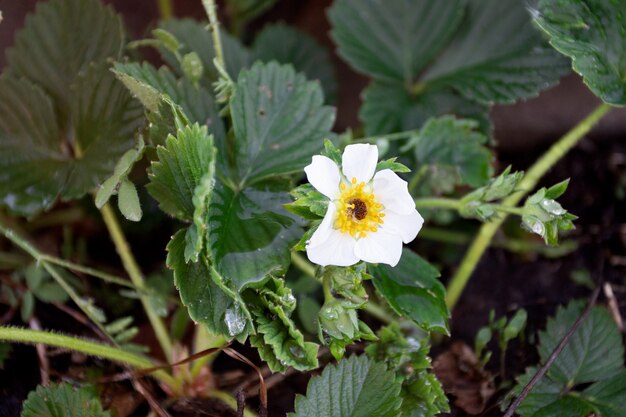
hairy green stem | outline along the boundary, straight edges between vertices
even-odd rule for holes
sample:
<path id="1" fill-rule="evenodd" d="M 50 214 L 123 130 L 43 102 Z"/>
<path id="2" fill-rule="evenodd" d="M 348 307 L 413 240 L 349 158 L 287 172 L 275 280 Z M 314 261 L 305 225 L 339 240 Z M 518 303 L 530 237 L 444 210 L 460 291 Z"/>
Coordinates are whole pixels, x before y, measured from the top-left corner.
<path id="1" fill-rule="evenodd" d="M 76 337 L 58 334 L 50 332 L 10 327 L 0 326 L 0 340 L 11 342 L 34 344 L 44 344 L 50 346 L 63 348 L 106 359 L 138 369 L 152 368 L 155 365 L 148 359 L 112 346 Z M 172 386 L 175 381 L 170 375 L 163 371 L 155 371 L 152 375 L 166 384 Z"/>
<path id="2" fill-rule="evenodd" d="M 167 20 L 173 17 L 173 7 L 172 0 L 157 0 L 158 2 L 158 6 L 159 16 L 161 20 Z"/>
<path id="3" fill-rule="evenodd" d="M 433 209 L 438 208 L 449 209 L 453 210 L 458 211 L 462 208 L 462 204 L 460 200 L 456 199 L 444 198 L 440 198 L 435 197 L 431 198 L 419 198 L 415 199 L 415 204 L 417 209 L 423 208 L 428 209 Z"/>
<path id="4" fill-rule="evenodd" d="M 424 177 L 428 171 L 428 165 L 422 165 L 415 173 L 411 178 L 408 184 L 408 189 L 411 194 L 415 191 L 422 181 Z"/>
<path id="5" fill-rule="evenodd" d="M 102 324 L 93 313 L 91 309 L 85 307 L 84 301 L 74 289 L 67 281 L 51 264 L 47 262 L 44 255 L 36 248 L 17 232 L 7 227 L 0 220 L 0 231 L 5 237 L 27 253 L 41 265 L 52 277 L 57 283 L 68 295 L 72 300 L 81 310 L 98 328 L 104 335 L 114 342 L 114 340 L 106 330 Z"/>
<path id="6" fill-rule="evenodd" d="M 375 142 L 379 140 L 387 140 L 391 141 L 404 139 L 409 137 L 420 132 L 420 129 L 411 129 L 413 130 L 404 131 L 391 134 L 378 135 L 374 136 L 364 137 L 353 140 L 353 143 L 371 143 Z"/>
<path id="7" fill-rule="evenodd" d="M 93 277 L 98 278 L 106 282 L 134 289 L 138 292 L 141 290 L 126 279 L 101 271 L 88 267 L 45 254 L 40 254 L 40 260 L 63 267 L 69 270 L 86 274 Z"/>
<path id="8" fill-rule="evenodd" d="M 131 251 L 115 214 L 109 202 L 101 208 L 101 213 L 115 247 L 122 261 L 124 267 L 134 285 L 142 291 L 139 291 L 139 297 L 148 318 L 168 362 L 172 361 L 172 343 L 165 325 L 152 306 L 144 291 L 146 287 L 142 273 Z"/>
<path id="9" fill-rule="evenodd" d="M 529 192 L 533 190 L 544 174 L 554 165 L 592 129 L 612 108 L 606 104 L 602 104 L 561 138 L 538 160 L 529 169 L 519 184 L 519 191 L 509 196 L 502 202 L 502 206 L 509 207 L 515 207 Z M 505 214 L 482 226 L 449 284 L 447 291 L 447 303 L 450 309 L 454 307 L 482 256 L 495 234 L 506 218 Z"/>
<path id="10" fill-rule="evenodd" d="M 215 0 L 202 0 L 202 3 L 209 18 L 215 53 L 218 61 L 222 68 L 226 70 L 226 67 L 223 53 L 221 39 L 219 23 L 217 16 Z"/>

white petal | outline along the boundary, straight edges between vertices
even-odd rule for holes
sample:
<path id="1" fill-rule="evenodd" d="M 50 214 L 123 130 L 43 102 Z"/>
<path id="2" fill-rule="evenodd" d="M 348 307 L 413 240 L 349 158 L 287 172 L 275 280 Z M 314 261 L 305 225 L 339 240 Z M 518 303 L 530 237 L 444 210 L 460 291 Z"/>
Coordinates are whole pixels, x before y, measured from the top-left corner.
<path id="1" fill-rule="evenodd" d="M 413 198 L 408 191 L 408 184 L 392 171 L 387 169 L 375 173 L 373 184 L 373 191 L 378 201 L 384 206 L 386 210 L 391 210 L 401 214 L 411 214 L 415 208 L 415 203 Z"/>
<path id="2" fill-rule="evenodd" d="M 353 144 L 345 147 L 342 157 L 342 170 L 345 177 L 350 181 L 354 178 L 356 178 L 357 182 L 363 182 L 368 183 L 374 175 L 378 159 L 378 149 L 375 145 L 365 144 Z"/>
<path id="3" fill-rule="evenodd" d="M 312 157 L 312 163 L 304 168 L 309 183 L 320 192 L 332 200 L 336 199 L 339 194 L 340 173 L 339 169 L 335 162 L 324 156 L 317 155 Z"/>
<path id="4" fill-rule="evenodd" d="M 385 211 L 384 223 L 381 227 L 381 229 L 393 234 L 399 235 L 404 243 L 408 243 L 415 239 L 415 238 L 423 225 L 424 219 L 414 208 L 412 214 L 401 214 L 388 210 Z"/>
<path id="5" fill-rule="evenodd" d="M 311 262 L 324 266 L 328 265 L 343 266 L 351 266 L 359 261 L 354 252 L 354 248 L 356 241 L 351 235 L 342 233 L 332 227 L 335 220 L 336 208 L 334 204 L 330 203 L 329 208 L 322 222 L 309 241 L 306 248 L 308 257 Z"/>
<path id="6" fill-rule="evenodd" d="M 383 263 L 395 266 L 399 262 L 402 252 L 402 239 L 399 235 L 395 235 L 387 232 L 381 228 L 376 232 L 370 233 L 364 238 L 359 239 L 356 243 L 355 249 L 355 253 L 358 258 L 369 263 Z"/>

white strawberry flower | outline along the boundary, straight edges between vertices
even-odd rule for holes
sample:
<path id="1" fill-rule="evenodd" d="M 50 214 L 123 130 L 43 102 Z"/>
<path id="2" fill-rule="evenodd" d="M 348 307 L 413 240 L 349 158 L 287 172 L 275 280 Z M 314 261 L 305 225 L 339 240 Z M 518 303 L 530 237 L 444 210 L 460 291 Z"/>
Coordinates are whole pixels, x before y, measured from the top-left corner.
<path id="1" fill-rule="evenodd" d="M 411 242 L 422 227 L 424 220 L 416 210 L 414 201 L 408 190 L 407 183 L 391 170 L 387 169 L 376 172 L 378 157 L 378 149 L 375 145 L 363 144 L 347 145 L 343 153 L 341 171 L 335 162 L 328 157 L 317 155 L 312 157 L 312 163 L 304 169 L 310 184 L 330 200 L 325 217 L 306 245 L 307 256 L 311 262 L 321 265 L 349 266 L 361 261 L 372 263 L 382 263 L 394 266 L 399 262 L 402 252 L 402 244 Z"/>

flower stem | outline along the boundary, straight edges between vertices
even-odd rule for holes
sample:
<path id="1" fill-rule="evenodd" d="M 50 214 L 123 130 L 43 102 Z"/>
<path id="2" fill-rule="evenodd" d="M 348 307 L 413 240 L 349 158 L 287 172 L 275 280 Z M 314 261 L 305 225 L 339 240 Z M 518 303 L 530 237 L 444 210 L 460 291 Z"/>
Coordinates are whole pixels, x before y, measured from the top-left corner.
<path id="1" fill-rule="evenodd" d="M 462 208 L 462 204 L 460 200 L 447 198 L 439 198 L 436 197 L 432 198 L 419 198 L 415 199 L 416 208 L 418 209 L 422 208 L 431 209 L 440 208 L 449 209 L 453 210 L 458 211 Z"/>
<path id="2" fill-rule="evenodd" d="M 412 130 L 404 131 L 391 134 L 378 135 L 374 136 L 365 137 L 353 140 L 353 143 L 371 143 L 375 142 L 379 140 L 389 140 L 391 141 L 404 139 L 420 132 L 420 129 L 414 129 Z"/>
<path id="3" fill-rule="evenodd" d="M 167 20 L 173 17 L 173 5 L 171 0 L 158 0 L 158 6 L 159 16 L 161 20 Z"/>
<path id="4" fill-rule="evenodd" d="M 155 365 L 148 359 L 121 349 L 93 341 L 86 340 L 81 338 L 53 333 L 51 332 L 10 327 L 0 326 L 0 340 L 12 342 L 39 344 L 63 348 L 106 359 L 122 364 L 128 365 L 136 369 L 150 368 Z M 168 385 L 173 386 L 174 380 L 170 375 L 163 371 L 157 371 L 153 373 L 154 377 Z"/>
<path id="5" fill-rule="evenodd" d="M 602 104 L 568 132 L 536 161 L 527 172 L 519 184 L 519 191 L 506 198 L 501 204 L 505 207 L 515 207 L 529 192 L 533 190 L 544 174 L 553 166 L 593 128 L 612 108 L 606 104 Z M 490 222 L 483 224 L 451 281 L 448 286 L 447 293 L 447 303 L 450 309 L 454 307 L 482 256 L 497 231 L 507 217 L 506 213 Z"/>
<path id="6" fill-rule="evenodd" d="M 223 53 L 220 32 L 219 25 L 219 21 L 217 17 L 215 0 L 201 0 L 209 19 L 213 40 L 214 48 L 217 60 L 223 69 L 226 69 Z"/>
<path id="7" fill-rule="evenodd" d="M 112 240 L 121 259 L 124 267 L 130 277 L 133 284 L 142 291 L 139 291 L 139 296 L 147 316 L 168 362 L 172 361 L 172 343 L 170 339 L 169 334 L 163 322 L 151 305 L 149 300 L 144 291 L 146 287 L 141 271 L 131 251 L 117 219 L 109 203 L 107 203 L 101 208 L 101 213 Z"/>
<path id="8" fill-rule="evenodd" d="M 299 253 L 295 251 L 292 251 L 291 254 L 292 263 L 306 275 L 313 278 L 316 278 L 316 273 L 315 266 L 308 261 Z"/>

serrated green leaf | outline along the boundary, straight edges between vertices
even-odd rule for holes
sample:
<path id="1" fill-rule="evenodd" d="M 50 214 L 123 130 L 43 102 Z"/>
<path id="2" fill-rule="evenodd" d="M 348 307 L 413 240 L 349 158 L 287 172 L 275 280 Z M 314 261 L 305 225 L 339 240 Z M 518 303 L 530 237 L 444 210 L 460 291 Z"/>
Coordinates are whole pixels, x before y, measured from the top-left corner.
<path id="1" fill-rule="evenodd" d="M 567 63 L 550 48 L 544 47 L 542 37 L 532 26 L 530 16 L 523 3 L 517 1 L 509 2 L 498 0 L 469 0 L 463 21 L 456 34 L 441 56 L 427 70 L 421 80 L 427 87 L 429 84 L 450 86 L 469 98 L 486 104 L 501 103 L 511 103 L 517 100 L 536 96 L 538 92 L 555 84 L 568 70 Z"/>
<path id="2" fill-rule="evenodd" d="M 315 189 L 309 184 L 304 184 L 297 187 L 291 191 L 291 195 L 294 197 L 295 201 L 284 206 L 289 212 L 303 217 L 309 219 L 319 219 L 324 217 L 328 208 L 329 199 Z"/>
<path id="3" fill-rule="evenodd" d="M 185 115 L 191 123 L 197 122 L 201 125 L 206 125 L 215 138 L 218 145 L 223 141 L 226 135 L 213 98 L 212 90 L 200 86 L 196 87 L 186 78 L 177 79 L 168 68 L 162 67 L 158 70 L 147 63 L 116 63 L 114 67 L 115 74 L 142 103 L 147 109 L 154 113 L 161 113 L 165 111 L 160 107 L 163 93 L 175 103 L 180 105 Z M 154 144 L 165 144 L 159 137 L 155 138 L 151 135 Z M 169 116 L 170 111 L 169 106 L 165 106 L 166 114 L 162 114 L 161 117 Z M 176 133 L 172 131 L 168 133 Z"/>
<path id="4" fill-rule="evenodd" d="M 572 386 L 582 383 L 594 381 L 615 375 L 623 367 L 624 349 L 620 333 L 607 310 L 596 306 L 570 339 L 568 344 L 558 357 L 548 372 L 551 378 L 565 385 Z M 545 331 L 540 333 L 540 342 L 539 351 L 541 359 L 545 361 L 556 346 L 581 313 L 584 306 L 582 302 L 572 302 L 566 307 L 560 308 L 554 318 L 548 321 Z"/>
<path id="5" fill-rule="evenodd" d="M 27 398 L 24 402 L 21 417 L 111 417 L 109 412 L 103 410 L 98 397 L 95 395 L 95 391 L 89 387 L 75 388 L 67 383 L 49 385 L 47 386 L 39 385 L 35 391 L 30 392 Z"/>
<path id="6" fill-rule="evenodd" d="M 207 127 L 200 127 L 197 123 L 179 130 L 176 137 L 168 136 L 165 147 L 157 147 L 158 161 L 151 163 L 150 182 L 147 186 L 148 191 L 159 203 L 160 208 L 171 215 L 183 220 L 193 220 L 195 209 L 193 199 L 195 191 L 202 179 L 212 168 L 216 153 L 213 143 L 212 136 L 208 135 Z"/>
<path id="7" fill-rule="evenodd" d="M 208 28 L 208 24 L 190 19 L 170 19 L 160 22 L 160 28 L 166 30 L 175 36 L 177 40 L 181 43 L 180 54 L 184 55 L 191 52 L 197 53 L 202 63 L 204 71 L 203 79 L 205 87 L 212 88 L 211 83 L 216 81 L 219 77 L 213 62 L 215 55 L 212 36 Z M 226 68 L 232 79 L 236 78 L 242 68 L 247 67 L 250 62 L 250 53 L 240 42 L 237 38 L 230 35 L 226 31 L 221 31 L 221 37 Z M 178 59 L 172 52 L 165 48 L 159 48 L 164 60 L 182 76 L 184 72 Z"/>
<path id="8" fill-rule="evenodd" d="M 125 179 L 121 182 L 118 194 L 118 207 L 122 215 L 128 220 L 137 222 L 140 221 L 143 214 L 135 185 L 127 179 Z"/>
<path id="9" fill-rule="evenodd" d="M 626 370 L 623 369 L 617 374 L 611 377 L 595 383 L 584 390 L 582 394 L 590 401 L 599 412 L 601 417 L 621 417 L 624 413 L 626 402 Z"/>
<path id="10" fill-rule="evenodd" d="M 439 279 L 440 274 L 438 270 L 419 256 L 408 249 L 403 249 L 403 253 L 399 264 L 395 267 L 384 265 L 372 265 L 369 272 L 374 276 L 372 281 L 375 287 L 397 313 L 412 320 L 419 326 L 427 330 L 448 334 L 448 326 L 449 312 L 445 302 L 445 290 Z"/>
<path id="11" fill-rule="evenodd" d="M 252 310 L 257 334 L 250 335 L 250 343 L 259 350 L 260 357 L 267 362 L 271 370 L 275 372 L 284 372 L 290 366 L 302 371 L 314 369 L 319 366 L 317 358 L 319 346 L 311 342 L 305 342 L 302 333 L 297 329 L 290 316 L 295 307 L 295 300 L 290 291 L 285 285 L 283 279 L 272 279 L 270 283 L 261 289 L 257 296 L 259 301 L 254 303 L 258 305 Z"/>
<path id="12" fill-rule="evenodd" d="M 435 2 L 424 0 L 390 0 L 384 2 L 355 0 L 340 0 L 334 2 L 329 11 L 329 18 L 333 27 L 331 34 L 339 48 L 339 54 L 351 64 L 354 68 L 379 80 L 412 83 L 414 78 L 441 49 L 454 33 L 463 15 L 463 2 L 459 0 L 439 1 Z"/>
<path id="13" fill-rule="evenodd" d="M 209 249 L 210 257 L 216 268 L 238 292 L 249 286 L 258 286 L 267 280 L 270 274 L 280 276 L 285 273 L 290 263 L 290 248 L 302 236 L 302 230 L 296 220 L 287 213 L 283 206 L 290 201 L 289 195 L 283 190 L 287 189 L 280 184 L 264 183 L 236 192 L 217 182 L 209 209 Z"/>
<path id="14" fill-rule="evenodd" d="M 626 70 L 626 62 L 623 57 L 623 52 L 626 47 L 626 4 L 621 1 L 587 0 L 541 0 L 537 4 L 533 14 L 535 21 L 550 37 L 550 43 L 561 53 L 571 58 L 573 70 L 582 75 L 584 81 L 596 95 L 606 102 L 615 105 L 626 105 L 626 81 L 624 77 Z"/>
<path id="15" fill-rule="evenodd" d="M 189 317 L 196 322 L 204 324 L 211 333 L 225 336 L 229 338 L 238 334 L 233 331 L 234 327 L 227 322 L 233 311 L 241 308 L 238 303 L 215 282 L 220 278 L 214 275 L 204 259 L 194 263 L 187 263 L 184 256 L 185 246 L 185 232 L 182 230 L 177 232 L 167 246 L 167 266 L 174 271 L 174 280 L 180 294 L 181 300 L 187 308 Z M 243 329 L 247 324 L 244 317 Z M 239 332 L 243 331 L 238 327 Z"/>
<path id="16" fill-rule="evenodd" d="M 281 64 L 292 64 L 296 71 L 304 73 L 309 80 L 318 80 L 323 88 L 327 102 L 333 102 L 336 92 L 336 81 L 334 71 L 329 52 L 313 38 L 307 34 L 293 27 L 279 23 L 265 26 L 256 36 L 252 48 L 252 61 L 257 60 L 268 62 L 274 60 Z"/>
<path id="17" fill-rule="evenodd" d="M 451 169 L 457 172 L 461 183 L 473 187 L 483 186 L 490 178 L 493 170 L 491 163 L 494 155 L 484 146 L 487 141 L 487 137 L 476 131 L 478 123 L 471 120 L 458 120 L 450 116 L 445 116 L 435 119 L 430 119 L 424 126 L 421 131 L 408 142 L 404 149 L 413 149 L 417 162 L 421 165 L 427 165 L 445 169 Z M 436 176 L 429 181 L 433 187 L 437 189 L 441 188 L 436 183 Z"/>
<path id="18" fill-rule="evenodd" d="M 75 93 L 72 88 L 84 72 L 88 71 L 92 63 L 103 63 L 109 58 L 118 58 L 123 46 L 123 29 L 120 17 L 98 0 L 52 0 L 38 3 L 34 14 L 28 15 L 23 29 L 16 34 L 15 46 L 7 51 L 8 73 L 15 78 L 25 77 L 40 86 L 60 104 L 68 107 L 73 102 Z M 68 36 L 68 28 L 71 28 L 71 36 Z"/>
<path id="19" fill-rule="evenodd" d="M 192 200 L 194 207 L 193 222 L 187 230 L 185 237 L 187 244 L 185 250 L 185 258 L 187 262 L 197 262 L 201 252 L 205 247 L 208 231 L 208 218 L 209 206 L 215 184 L 215 158 L 212 158 L 208 171 L 201 179 L 197 187 L 195 188 Z"/>
<path id="20" fill-rule="evenodd" d="M 624 347 L 620 333 L 607 310 L 602 307 L 594 307 L 588 316 L 580 325 L 548 371 L 518 408 L 519 414 L 523 417 L 575 416 L 587 417 L 592 411 L 602 417 L 617 417 L 622 415 L 624 410 L 626 372 L 623 365 Z M 559 308 L 555 317 L 549 319 L 545 331 L 539 333 L 539 351 L 540 357 L 543 363 L 581 314 L 584 308 L 584 301 L 573 301 L 565 307 Z M 518 383 L 511 394 L 518 395 L 538 370 L 530 366 L 524 375 L 518 378 Z M 593 383 L 580 392 L 580 384 Z"/>
<path id="21" fill-rule="evenodd" d="M 395 373 L 387 370 L 384 364 L 375 362 L 364 355 L 359 357 L 355 356 L 339 361 L 336 365 L 328 365 L 324 370 L 321 375 L 313 377 L 309 382 L 306 396 L 297 395 L 295 405 L 295 411 L 287 415 L 291 417 L 365 417 L 373 416 L 382 417 L 396 417 L 401 403 L 399 396 L 401 384 L 395 377 Z"/>
<path id="22" fill-rule="evenodd" d="M 483 133 L 490 134 L 491 126 L 488 115 L 488 107 L 471 101 L 449 89 L 426 91 L 418 95 L 411 95 L 400 85 L 387 84 L 373 81 L 363 92 L 363 104 L 359 111 L 359 116 L 365 126 L 365 131 L 368 136 L 380 135 L 393 132 L 420 128 L 428 118 L 450 114 L 454 114 L 462 118 L 477 120 Z"/>
<path id="23" fill-rule="evenodd" d="M 334 112 L 332 108 L 323 105 L 323 95 L 318 83 L 308 81 L 301 75 L 296 73 L 291 66 L 281 66 L 274 62 L 267 64 L 257 63 L 249 70 L 242 71 L 236 83 L 230 103 L 230 107 L 236 140 L 234 148 L 236 157 L 238 178 L 241 183 L 251 183 L 267 177 L 301 171 L 313 155 L 321 150 L 324 138 L 328 135 L 334 121 Z"/>

